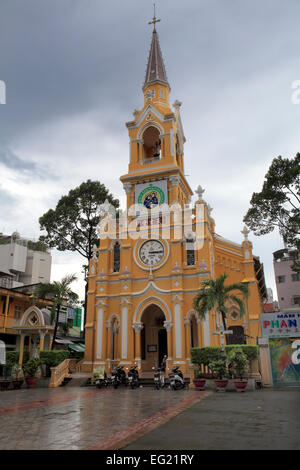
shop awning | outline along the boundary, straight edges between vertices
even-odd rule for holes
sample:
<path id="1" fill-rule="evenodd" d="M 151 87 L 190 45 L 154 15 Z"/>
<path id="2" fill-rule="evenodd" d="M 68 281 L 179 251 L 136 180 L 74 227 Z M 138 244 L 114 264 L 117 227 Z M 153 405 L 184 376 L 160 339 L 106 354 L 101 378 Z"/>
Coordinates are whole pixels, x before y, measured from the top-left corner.
<path id="1" fill-rule="evenodd" d="M 55 342 L 59 344 L 73 344 L 73 342 L 71 340 L 67 339 L 55 339 Z"/>
<path id="2" fill-rule="evenodd" d="M 79 343 L 77 344 L 69 344 L 68 347 L 74 351 L 79 352 L 84 352 L 85 350 L 85 348 L 83 344 Z"/>

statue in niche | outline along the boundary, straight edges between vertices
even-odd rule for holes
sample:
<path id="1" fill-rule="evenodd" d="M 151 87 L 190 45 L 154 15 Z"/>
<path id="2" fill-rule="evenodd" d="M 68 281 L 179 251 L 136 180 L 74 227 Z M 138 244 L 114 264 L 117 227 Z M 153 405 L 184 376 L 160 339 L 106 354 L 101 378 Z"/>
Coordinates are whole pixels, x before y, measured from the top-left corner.
<path id="1" fill-rule="evenodd" d="M 161 141 L 160 140 L 156 142 L 155 143 L 153 149 L 153 154 L 154 158 L 159 158 L 160 156 L 161 145 Z"/>

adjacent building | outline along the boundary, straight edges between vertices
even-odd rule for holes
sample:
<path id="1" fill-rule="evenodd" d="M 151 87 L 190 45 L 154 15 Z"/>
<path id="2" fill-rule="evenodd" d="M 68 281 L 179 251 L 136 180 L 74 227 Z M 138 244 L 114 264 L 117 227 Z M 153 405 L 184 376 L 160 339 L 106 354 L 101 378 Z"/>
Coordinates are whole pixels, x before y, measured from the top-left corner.
<path id="1" fill-rule="evenodd" d="M 299 255 L 297 250 L 291 250 L 284 248 L 273 253 L 273 260 L 275 277 L 277 290 L 279 307 L 281 311 L 300 311 L 300 272 L 296 272 L 292 270 L 292 266 Z"/>
<path id="2" fill-rule="evenodd" d="M 31 355 L 36 356 L 39 350 L 50 349 L 52 341 L 54 327 L 51 321 L 51 309 L 53 302 L 49 300 L 36 299 L 33 295 L 33 290 L 31 286 L 11 289 L 5 288 L 0 286 L 0 339 L 5 345 L 6 351 L 15 350 L 20 350 L 20 363 L 22 363 L 24 349 L 27 349 Z"/>
<path id="3" fill-rule="evenodd" d="M 51 264 L 52 260 L 50 252 L 44 244 L 40 242 L 36 242 L 22 238 L 15 232 L 9 236 L 0 234 L 0 286 L 12 288 L 41 283 L 46 283 L 50 282 L 51 268 Z"/>

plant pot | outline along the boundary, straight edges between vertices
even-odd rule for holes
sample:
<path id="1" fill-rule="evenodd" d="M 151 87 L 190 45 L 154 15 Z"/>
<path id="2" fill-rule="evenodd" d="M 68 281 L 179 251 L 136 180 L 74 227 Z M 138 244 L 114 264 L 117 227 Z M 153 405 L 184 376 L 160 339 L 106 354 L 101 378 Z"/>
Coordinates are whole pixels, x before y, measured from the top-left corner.
<path id="1" fill-rule="evenodd" d="M 13 380 L 12 382 L 14 390 L 19 390 L 21 387 L 24 381 L 22 380 L 24 379 L 15 379 L 17 380 Z"/>
<path id="2" fill-rule="evenodd" d="M 27 389 L 28 388 L 30 389 L 35 387 L 35 385 L 37 378 L 35 377 L 26 377 L 25 380 L 27 385 Z"/>
<path id="3" fill-rule="evenodd" d="M 201 379 L 197 378 L 199 379 L 194 379 L 193 381 L 195 388 L 197 391 L 201 391 L 205 390 L 206 379 Z"/>
<path id="4" fill-rule="evenodd" d="M 246 386 L 247 388 L 248 380 L 246 379 L 244 380 L 234 380 L 234 384 L 237 392 L 245 392 Z"/>
<path id="5" fill-rule="evenodd" d="M 0 390 L 3 391 L 7 390 L 10 384 L 10 381 L 8 380 L 4 380 L 0 381 Z"/>
<path id="6" fill-rule="evenodd" d="M 228 383 L 228 379 L 214 379 L 214 381 L 217 387 L 217 392 L 225 392 Z"/>

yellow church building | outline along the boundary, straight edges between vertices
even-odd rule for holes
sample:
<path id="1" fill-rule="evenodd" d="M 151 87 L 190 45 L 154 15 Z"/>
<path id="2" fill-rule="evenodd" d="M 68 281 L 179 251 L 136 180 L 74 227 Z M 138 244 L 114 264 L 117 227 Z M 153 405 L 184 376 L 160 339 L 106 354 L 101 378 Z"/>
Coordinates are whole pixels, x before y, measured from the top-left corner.
<path id="1" fill-rule="evenodd" d="M 116 234 L 112 237 L 102 237 L 100 225 L 100 245 L 95 250 L 89 266 L 85 353 L 82 370 L 89 371 L 103 364 L 109 372 L 113 365 L 120 364 L 128 367 L 136 362 L 140 372 L 149 371 L 161 362 L 165 353 L 168 357 L 167 368 L 178 365 L 186 375 L 191 370 L 190 349 L 194 346 L 215 346 L 220 344 L 220 335 L 214 334 L 222 329 L 220 319 L 215 311 L 208 312 L 205 320 L 200 320 L 193 309 L 193 300 L 204 279 L 215 279 L 225 272 L 228 276 L 227 283 L 246 282 L 250 293 L 247 303 L 247 312 L 244 318 L 239 318 L 237 305 L 229 305 L 228 326 L 234 333 L 227 338 L 232 343 L 242 343 L 255 344 L 260 335 L 259 316 L 263 311 L 262 305 L 265 292 L 263 269 L 257 257 L 253 256 L 251 243 L 246 228 L 242 232 L 240 244 L 228 240 L 217 234 L 211 208 L 203 198 L 204 191 L 200 185 L 196 190 L 197 200 L 191 207 L 192 190 L 185 176 L 184 161 L 184 150 L 185 138 L 180 112 L 181 103 L 177 101 L 170 107 L 170 88 L 163 60 L 154 18 L 154 27 L 143 89 L 144 105 L 133 113 L 134 119 L 126 124 L 129 133 L 130 145 L 128 173 L 120 177 L 127 197 L 127 226 L 119 219 L 116 223 Z M 183 231 L 183 219 L 178 218 L 174 210 L 167 214 L 167 207 L 177 207 L 190 215 Z M 156 217 L 146 215 L 152 209 L 157 209 Z M 136 208 L 140 206 L 145 210 L 140 213 Z"/>

